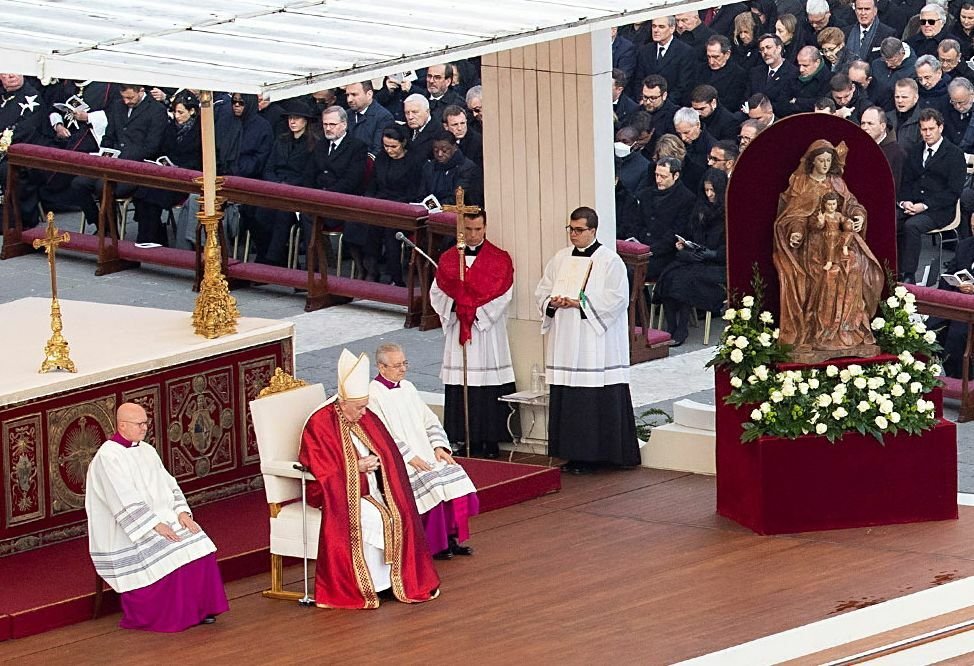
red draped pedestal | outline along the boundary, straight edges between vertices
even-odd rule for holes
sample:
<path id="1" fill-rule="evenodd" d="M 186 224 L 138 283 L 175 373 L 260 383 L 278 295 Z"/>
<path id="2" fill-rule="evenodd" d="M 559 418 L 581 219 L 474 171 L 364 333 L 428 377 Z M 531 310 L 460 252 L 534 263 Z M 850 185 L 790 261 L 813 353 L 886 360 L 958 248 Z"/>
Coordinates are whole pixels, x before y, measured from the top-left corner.
<path id="1" fill-rule="evenodd" d="M 776 534 L 958 518 L 956 425 L 942 418 L 942 397 L 939 389 L 926 397 L 937 404 L 938 425 L 918 436 L 885 436 L 883 444 L 871 437 L 851 432 L 832 444 L 824 437 L 806 436 L 793 440 L 766 436 L 750 443 L 741 443 L 742 424 L 747 420 L 752 407 L 737 408 L 723 404 L 723 398 L 730 392 L 729 375 L 718 369 L 716 378 L 717 402 L 717 512 L 761 534 Z"/>

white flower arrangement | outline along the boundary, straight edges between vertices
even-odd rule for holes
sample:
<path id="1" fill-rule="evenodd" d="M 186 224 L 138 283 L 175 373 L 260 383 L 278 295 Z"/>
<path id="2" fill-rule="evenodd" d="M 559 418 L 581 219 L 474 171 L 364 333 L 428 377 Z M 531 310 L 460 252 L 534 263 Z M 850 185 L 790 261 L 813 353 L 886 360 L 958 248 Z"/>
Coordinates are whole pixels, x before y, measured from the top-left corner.
<path id="1" fill-rule="evenodd" d="M 848 432 L 868 433 L 881 441 L 884 435 L 902 432 L 917 434 L 936 425 L 935 406 L 925 395 L 938 386 L 941 369 L 936 356 L 940 349 L 933 334 L 915 316 L 915 298 L 904 287 L 891 285 L 891 295 L 881 303 L 881 312 L 870 324 L 883 353 L 897 356 L 896 360 L 871 364 L 846 363 L 838 360 L 823 367 L 807 367 L 800 370 L 775 370 L 780 363 L 787 362 L 789 349 L 779 343 L 773 315 L 761 309 L 763 286 L 757 276 L 754 282 L 755 294 L 745 296 L 725 313 L 724 320 L 728 322 L 715 355 L 709 364 L 723 367 L 730 376 L 731 393 L 724 399 L 727 404 L 751 407 L 749 420 L 743 426 L 742 441 L 751 441 L 762 436 L 774 436 L 792 439 L 813 433 L 835 442 Z"/>
<path id="2" fill-rule="evenodd" d="M 13 129 L 7 127 L 0 135 L 0 154 L 5 154 L 9 148 L 12 143 L 13 133 Z"/>

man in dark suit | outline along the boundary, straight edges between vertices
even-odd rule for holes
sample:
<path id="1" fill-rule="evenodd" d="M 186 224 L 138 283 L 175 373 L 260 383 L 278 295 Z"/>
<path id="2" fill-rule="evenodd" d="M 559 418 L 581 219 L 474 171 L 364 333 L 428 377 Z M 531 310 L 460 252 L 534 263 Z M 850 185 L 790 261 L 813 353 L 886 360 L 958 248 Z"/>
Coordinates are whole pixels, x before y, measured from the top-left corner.
<path id="1" fill-rule="evenodd" d="M 813 112 L 816 101 L 829 95 L 830 87 L 830 70 L 818 48 L 811 46 L 804 46 L 798 52 L 796 58 L 798 64 L 799 74 L 794 94 L 789 103 L 787 113 Z"/>
<path id="2" fill-rule="evenodd" d="M 938 4 L 927 4 L 920 10 L 919 31 L 906 40 L 913 52 L 918 58 L 924 55 L 931 55 L 936 56 L 938 43 L 949 34 L 946 28 L 946 11 Z"/>
<path id="3" fill-rule="evenodd" d="M 613 114 L 615 118 L 615 128 L 617 129 L 627 124 L 627 119 L 631 114 L 640 109 L 640 105 L 638 104 L 624 92 L 626 88 L 628 80 L 624 71 L 620 69 L 613 69 L 612 74 L 613 80 L 611 89 L 613 101 Z"/>
<path id="4" fill-rule="evenodd" d="M 745 98 L 747 74 L 740 66 L 731 61 L 732 50 L 730 41 L 722 35 L 716 35 L 708 39 L 705 50 L 707 66 L 700 71 L 699 83 L 712 86 L 717 92 L 718 97 L 723 105 L 732 113 L 738 112 Z"/>
<path id="5" fill-rule="evenodd" d="M 430 159 L 432 155 L 432 143 L 433 135 L 442 127 L 437 123 L 431 122 L 429 99 L 419 94 L 413 94 L 405 99 L 403 103 L 406 125 L 410 132 L 409 150 L 421 156 L 423 160 Z"/>
<path id="6" fill-rule="evenodd" d="M 119 150 L 118 158 L 140 162 L 146 159 L 157 159 L 168 122 L 167 109 L 147 94 L 142 85 L 124 84 L 119 87 L 121 101 L 109 106 L 107 127 L 101 142 L 101 147 Z M 73 203 L 81 208 L 88 224 L 98 224 L 98 206 L 96 202 L 103 188 L 103 180 L 78 175 L 71 183 L 69 197 Z M 136 186 L 128 184 L 119 184 L 115 191 L 116 197 L 127 197 L 134 191 Z"/>
<path id="7" fill-rule="evenodd" d="M 618 35 L 618 28 L 614 26 L 609 29 L 612 41 L 611 45 L 612 55 L 612 66 L 613 70 L 619 69 L 624 73 L 627 80 L 633 76 L 636 66 L 637 51 L 632 42 L 622 36 Z"/>
<path id="8" fill-rule="evenodd" d="M 777 116 L 782 117 L 787 113 L 790 102 L 795 96 L 798 80 L 798 71 L 795 65 L 785 61 L 782 56 L 783 46 L 781 39 L 777 35 L 765 34 L 760 37 L 758 41 L 759 54 L 764 62 L 764 66 L 756 66 L 752 69 L 748 89 L 748 97 L 758 93 L 764 94 L 771 102 Z"/>
<path id="9" fill-rule="evenodd" d="M 666 157 L 658 161 L 655 168 L 655 185 L 644 188 L 638 195 L 642 234 L 636 238 L 652 248 L 653 258 L 649 263 L 646 279 L 654 282 L 666 266 L 674 260 L 677 251 L 675 247 L 675 233 L 685 236 L 689 220 L 695 201 L 695 195 L 681 183 L 682 163 L 678 158 Z"/>
<path id="10" fill-rule="evenodd" d="M 887 112 L 887 119 L 889 127 L 895 131 L 897 141 L 908 155 L 912 147 L 920 143 L 919 122 L 920 109 L 918 103 L 919 99 L 918 86 L 915 80 L 911 78 L 905 78 L 897 81 L 894 87 L 894 110 Z"/>
<path id="11" fill-rule="evenodd" d="M 907 54 L 908 47 L 900 40 L 895 37 L 888 37 L 881 42 L 880 57 L 871 64 L 873 81 L 876 87 L 875 96 L 878 105 L 882 107 L 888 112 L 893 110 L 894 106 L 892 98 L 897 81 L 904 79 L 912 79 L 915 73 L 916 56 L 911 52 Z"/>
<path id="12" fill-rule="evenodd" d="M 369 150 L 365 143 L 353 137 L 348 131 L 348 117 L 346 111 L 338 106 L 331 106 L 322 111 L 321 121 L 324 139 L 317 142 L 310 161 L 308 182 L 312 182 L 314 187 L 331 192 L 347 194 L 360 194 L 364 188 L 364 181 Z M 343 240 L 358 268 L 362 269 L 362 250 L 367 232 L 363 228 L 358 236 L 351 229 L 351 223 L 347 223 Z M 286 248 L 288 229 L 283 225 L 277 225 L 271 232 L 271 248 Z M 302 214 L 302 234 L 310 243 L 312 219 Z M 338 221 L 325 221 L 326 226 L 337 226 Z"/>
<path id="13" fill-rule="evenodd" d="M 944 115 L 945 137 L 952 143 L 956 145 L 965 153 L 974 152 L 974 128 L 972 124 L 974 105 L 974 85 L 967 78 L 958 78 L 951 81 L 948 86 L 949 104 Z"/>
<path id="14" fill-rule="evenodd" d="M 635 82 L 641 82 L 646 76 L 659 75 L 665 78 L 669 85 L 669 96 L 675 104 L 683 104 L 690 89 L 696 80 L 697 64 L 691 47 L 675 38 L 675 17 L 669 16 L 652 19 L 651 27 L 653 41 L 641 48 L 638 55 Z M 634 96 L 638 91 L 631 85 Z"/>
<path id="15" fill-rule="evenodd" d="M 483 147 L 481 134 L 469 126 L 466 112 L 460 106 L 452 105 L 443 111 L 443 127 L 455 137 L 456 143 L 463 154 L 481 169 L 483 168 Z"/>
<path id="16" fill-rule="evenodd" d="M 854 6 L 857 22 L 844 29 L 846 37 L 845 43 L 846 49 L 860 59 L 869 62 L 880 56 L 880 46 L 883 39 L 890 36 L 895 36 L 895 30 L 879 21 L 877 0 L 855 0 Z"/>
<path id="17" fill-rule="evenodd" d="M 698 63 L 704 63 L 706 56 L 706 44 L 708 39 L 716 33 L 703 23 L 697 10 L 679 13 L 675 17 L 677 38 L 692 48 L 694 57 Z"/>
<path id="18" fill-rule="evenodd" d="M 459 150 L 452 134 L 442 129 L 434 136 L 432 149 L 433 159 L 426 162 L 423 166 L 419 190 L 425 195 L 433 194 L 441 204 L 456 204 L 455 192 L 457 187 L 463 187 L 465 195 L 464 200 L 466 204 L 483 204 L 483 177 L 478 167 Z"/>
<path id="19" fill-rule="evenodd" d="M 704 129 L 716 140 L 737 140 L 740 122 L 735 116 L 720 104 L 716 89 L 709 85 L 703 84 L 695 87 L 690 93 L 690 107 L 698 113 Z"/>
<path id="20" fill-rule="evenodd" d="M 925 55 L 918 58 L 915 65 L 916 79 L 920 87 L 918 91 L 920 108 L 934 108 L 944 114 L 949 106 L 949 100 L 947 86 L 951 77 L 944 75 L 941 64 L 934 56 Z"/>
<path id="21" fill-rule="evenodd" d="M 673 116 L 678 108 L 669 98 L 668 85 L 667 80 L 659 75 L 650 75 L 643 80 L 641 100 L 643 108 L 650 118 L 651 137 L 643 149 L 644 155 L 651 157 L 657 141 L 664 134 L 674 134 Z"/>
<path id="22" fill-rule="evenodd" d="M 896 141 L 894 136 L 888 130 L 885 112 L 879 106 L 871 106 L 864 110 L 861 115 L 860 126 L 880 147 L 889 164 L 892 173 L 897 194 L 901 191 L 901 180 L 903 164 L 906 154 Z"/>
<path id="23" fill-rule="evenodd" d="M 919 260 L 922 236 L 929 231 L 947 226 L 954 218 L 966 176 L 966 165 L 963 152 L 943 137 L 943 117 L 936 109 L 923 109 L 919 115 L 919 127 L 921 142 L 909 151 L 904 167 L 902 192 L 897 223 L 899 250 L 899 270 L 903 281 L 914 282 Z"/>
<path id="24" fill-rule="evenodd" d="M 371 81 L 364 81 L 345 86 L 346 100 L 349 112 L 348 131 L 351 136 L 366 144 L 370 155 L 374 158 L 382 149 L 382 131 L 390 124 L 394 122 L 392 114 L 386 109 L 377 103 L 373 103 L 374 93 Z"/>
<path id="25" fill-rule="evenodd" d="M 455 70 L 452 64 L 446 64 L 432 65 L 427 68 L 426 79 L 426 86 L 429 99 L 429 106 L 431 118 L 437 125 L 442 119 L 443 110 L 450 105 L 458 105 L 463 106 L 465 102 L 463 98 L 452 89 L 455 78 Z"/>
<path id="26" fill-rule="evenodd" d="M 746 4 L 742 2 L 736 2 L 715 7 L 704 11 L 702 18 L 704 23 L 717 34 L 730 38 L 733 32 L 734 20 L 738 14 L 749 10 Z"/>
<path id="27" fill-rule="evenodd" d="M 941 41 L 937 49 L 937 59 L 941 64 L 943 72 L 953 79 L 962 77 L 970 81 L 974 81 L 974 72 L 969 65 L 962 57 L 962 48 L 960 44 L 957 40 L 948 38 Z"/>

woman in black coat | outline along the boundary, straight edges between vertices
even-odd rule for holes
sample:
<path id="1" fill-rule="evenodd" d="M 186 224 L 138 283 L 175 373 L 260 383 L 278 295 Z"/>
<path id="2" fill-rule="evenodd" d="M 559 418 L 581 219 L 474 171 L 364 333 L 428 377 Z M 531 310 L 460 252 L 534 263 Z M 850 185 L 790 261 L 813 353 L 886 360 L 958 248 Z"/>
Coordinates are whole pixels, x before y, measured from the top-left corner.
<path id="1" fill-rule="evenodd" d="M 419 202 L 423 197 L 420 187 L 420 176 L 423 165 L 422 154 L 409 149 L 408 132 L 402 125 L 392 125 L 383 131 L 382 137 L 383 151 L 376 156 L 373 176 L 366 193 L 369 197 L 405 203 Z M 378 265 L 384 253 L 384 271 L 393 284 L 404 285 L 401 257 L 401 244 L 395 237 L 397 230 L 378 227 L 369 227 L 369 236 L 364 255 L 369 277 L 377 277 Z"/>
<path id="2" fill-rule="evenodd" d="M 287 117 L 288 131 L 278 136 L 275 140 L 265 166 L 263 179 L 272 182 L 299 186 L 312 187 L 309 167 L 316 143 L 319 139 L 320 122 L 314 110 L 307 104 L 299 100 L 292 100 L 284 107 Z M 279 266 L 287 266 L 288 237 L 291 227 L 298 222 L 296 212 L 260 208 L 254 211 L 250 230 L 255 247 L 257 262 Z"/>
<path id="3" fill-rule="evenodd" d="M 720 311 L 726 298 L 726 254 L 724 200 L 727 183 L 727 174 L 711 167 L 704 175 L 698 200 L 691 215 L 685 244 L 678 239 L 676 259 L 664 269 L 656 285 L 654 296 L 663 305 L 668 331 L 673 337 L 673 346 L 680 346 L 687 339 L 690 309 L 695 308 L 716 313 Z"/>
<path id="4" fill-rule="evenodd" d="M 201 132 L 199 120 L 199 100 L 193 93 L 186 92 L 176 97 L 171 106 L 172 117 L 166 129 L 161 148 L 161 157 L 167 157 L 174 166 L 198 171 L 202 170 L 202 155 Z M 178 205 L 187 198 L 185 193 L 154 188 L 140 187 L 133 194 L 135 212 L 134 218 L 138 224 L 137 243 L 156 243 L 168 247 L 168 233 L 162 222 L 162 210 Z"/>

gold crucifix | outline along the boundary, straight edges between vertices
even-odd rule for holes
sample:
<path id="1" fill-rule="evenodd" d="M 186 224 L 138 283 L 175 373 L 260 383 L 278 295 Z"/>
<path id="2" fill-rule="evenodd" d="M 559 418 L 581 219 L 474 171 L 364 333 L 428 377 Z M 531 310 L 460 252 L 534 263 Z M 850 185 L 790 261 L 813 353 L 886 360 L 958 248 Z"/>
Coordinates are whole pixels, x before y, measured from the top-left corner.
<path id="1" fill-rule="evenodd" d="M 455 191 L 455 199 L 456 203 L 453 205 L 442 205 L 441 207 L 444 212 L 453 212 L 456 216 L 456 230 L 457 246 L 460 264 L 459 273 L 460 280 L 464 281 L 466 266 L 464 251 L 466 246 L 465 243 L 463 217 L 466 214 L 475 214 L 481 211 L 480 206 L 470 206 L 464 205 L 464 190 L 462 186 L 458 186 Z"/>
<path id="2" fill-rule="evenodd" d="M 54 214 L 49 212 L 47 216 L 47 226 L 45 236 L 40 239 L 35 239 L 32 244 L 35 249 L 44 248 L 47 255 L 51 276 L 52 297 L 51 312 L 51 321 L 52 335 L 45 346 L 45 358 L 38 372 L 44 373 L 56 370 L 62 370 L 70 372 L 76 372 L 75 365 L 69 356 L 69 344 L 62 335 L 62 323 L 57 293 L 56 266 L 56 253 L 57 247 L 66 242 L 70 241 L 70 234 L 60 232 L 54 225 Z"/>

